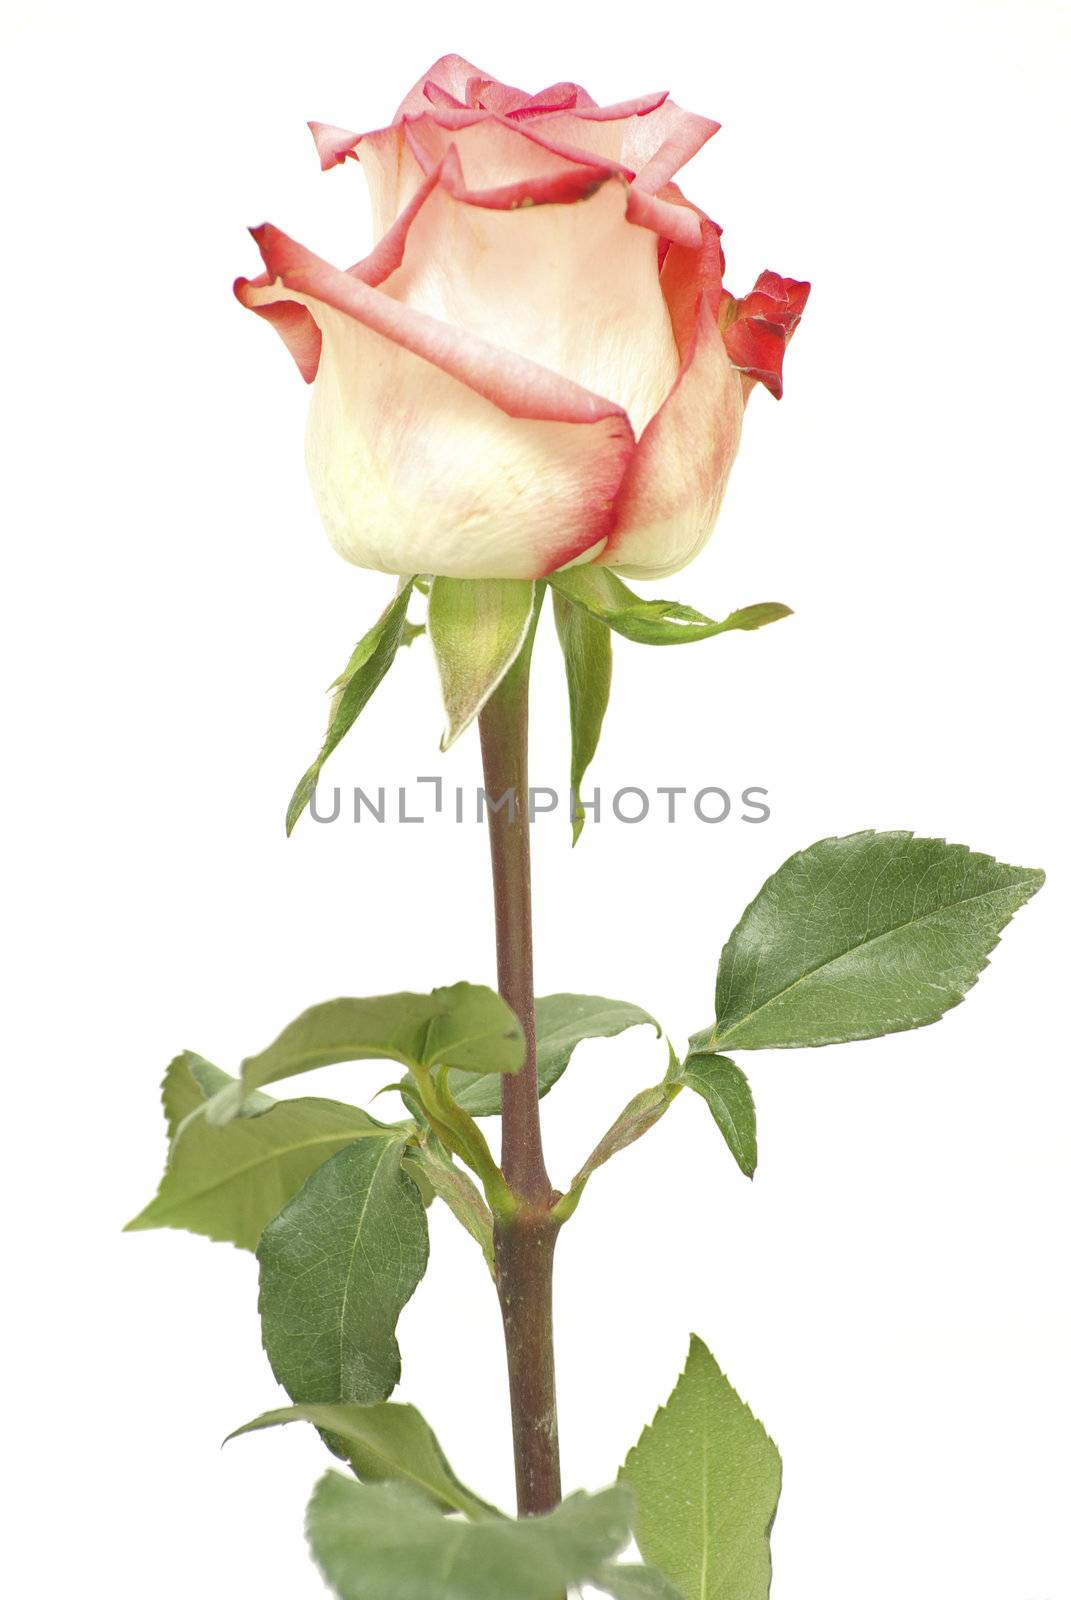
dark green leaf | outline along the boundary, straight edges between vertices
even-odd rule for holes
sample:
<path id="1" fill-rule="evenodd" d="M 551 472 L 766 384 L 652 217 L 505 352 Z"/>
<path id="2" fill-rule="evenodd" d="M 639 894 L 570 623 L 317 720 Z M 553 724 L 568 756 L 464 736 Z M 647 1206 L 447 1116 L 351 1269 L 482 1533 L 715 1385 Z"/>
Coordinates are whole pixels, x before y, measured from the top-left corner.
<path id="1" fill-rule="evenodd" d="M 445 750 L 476 718 L 522 649 L 533 617 L 536 585 L 531 580 L 433 578 L 428 607 L 428 633 L 435 655 L 448 722 L 441 746 Z"/>
<path id="2" fill-rule="evenodd" d="M 610 694 L 612 667 L 611 635 L 606 625 L 556 590 L 554 594 L 554 615 L 559 640 L 564 657 L 570 709 L 571 751 L 570 789 L 572 800 L 573 844 L 577 843 L 585 821 L 585 814 L 580 801 L 581 784 L 596 751 Z"/>
<path id="3" fill-rule="evenodd" d="M 606 1561 L 621 1549 L 628 1539 L 628 1495 L 615 1488 L 596 1496 L 574 1495 L 550 1515 L 515 1521 L 484 1521 L 474 1524 L 442 1516 L 429 1501 L 408 1487 L 396 1484 L 367 1487 L 330 1472 L 319 1482 L 308 1511 L 307 1530 L 312 1552 L 330 1586 L 344 1600 L 555 1600 L 566 1588 L 594 1578 Z"/>
<path id="4" fill-rule="evenodd" d="M 718 1048 L 751 1049 L 822 1045 L 878 1036 L 934 1022 L 974 985 L 1007 920 L 1042 886 L 1043 872 L 1006 865 L 938 839 L 919 839 L 906 832 L 864 833 L 825 840 L 790 858 L 764 885 L 725 945 L 718 971 L 714 1041 Z"/>
<path id="5" fill-rule="evenodd" d="M 746 1076 L 730 1058 L 713 1052 L 692 1050 L 675 1074 L 675 1081 L 692 1089 L 705 1100 L 735 1160 L 747 1177 L 753 1177 L 757 1164 L 757 1134 L 754 1101 Z"/>
<path id="6" fill-rule="evenodd" d="M 401 585 L 398 593 L 373 627 L 357 645 L 346 669 L 333 686 L 334 691 L 325 738 L 318 756 L 299 782 L 288 807 L 286 825 L 289 836 L 313 794 L 323 765 L 362 712 L 388 671 L 405 636 L 407 609 L 413 586 L 411 581 Z"/>
<path id="7" fill-rule="evenodd" d="M 257 1252 L 261 1268 L 260 1306 L 264 1345 L 276 1377 L 295 1402 L 351 1402 L 368 1406 L 386 1399 L 398 1380 L 401 1362 L 394 1330 L 399 1316 L 424 1273 L 428 1254 L 427 1221 L 418 1189 L 402 1169 L 405 1140 L 365 1139 L 349 1146 L 317 1169 L 277 1218 L 265 1229 Z"/>
<path id="8" fill-rule="evenodd" d="M 649 1024 L 660 1034 L 659 1024 L 642 1009 L 628 1003 L 596 996 L 557 994 L 536 999 L 535 1008 L 537 1070 L 540 1096 L 544 1096 L 563 1075 L 577 1045 L 585 1039 L 615 1036 L 634 1026 Z M 474 1117 L 499 1115 L 501 1111 L 501 1085 L 497 1079 L 468 1077 L 458 1072 L 451 1076 L 451 1090 L 459 1104 Z"/>
<path id="9" fill-rule="evenodd" d="M 254 1250 L 263 1230 L 320 1164 L 360 1137 L 397 1138 L 361 1110 L 332 1100 L 306 1098 L 277 1102 L 259 1094 L 254 1097 L 256 1116 L 241 1115 L 223 1126 L 214 1126 L 197 1110 L 205 1108 L 203 1098 L 182 1115 L 167 1164 L 156 1198 L 126 1226 L 129 1232 L 166 1226 L 185 1230 Z M 185 1061 L 181 1056 L 169 1069 L 169 1116 L 185 1105 L 176 1066 Z M 220 1090 L 236 1082 L 215 1068 L 205 1081 Z"/>
<path id="10" fill-rule="evenodd" d="M 388 1059 L 410 1067 L 454 1066 L 472 1074 L 517 1072 L 523 1063 L 525 1047 L 522 1030 L 512 1012 L 495 992 L 485 987 L 461 983 L 424 994 L 403 993 L 365 999 L 342 998 L 311 1008 L 290 1024 L 268 1049 L 242 1062 L 243 1092 L 330 1064 L 369 1059 Z M 236 1113 L 238 1100 L 228 1092 L 215 1100 L 209 1116 L 221 1123 Z"/>
<path id="11" fill-rule="evenodd" d="M 345 1404 L 305 1404 L 270 1411 L 235 1431 L 229 1438 L 296 1421 L 307 1421 L 331 1438 L 332 1446 L 345 1456 L 359 1478 L 368 1483 L 392 1481 L 406 1483 L 424 1492 L 442 1511 L 462 1513 L 476 1521 L 503 1515 L 464 1487 L 453 1472 L 434 1433 L 419 1411 L 409 1405 L 384 1403 L 368 1406 Z"/>
<path id="12" fill-rule="evenodd" d="M 556 593 L 561 594 L 604 624 L 634 642 L 659 645 L 693 642 L 733 630 L 750 631 L 790 615 L 790 609 L 779 603 L 760 603 L 734 612 L 722 621 L 715 621 L 690 607 L 675 602 L 641 599 L 610 568 L 588 564 L 554 574 L 549 580 Z"/>
<path id="13" fill-rule="evenodd" d="M 630 1453 L 620 1476 L 635 1494 L 635 1537 L 645 1560 L 662 1572 L 686 1600 L 768 1600 L 771 1574 L 769 1536 L 780 1493 L 781 1463 L 776 1447 L 726 1379 L 703 1342 L 693 1337 L 687 1366 L 672 1395 Z"/>

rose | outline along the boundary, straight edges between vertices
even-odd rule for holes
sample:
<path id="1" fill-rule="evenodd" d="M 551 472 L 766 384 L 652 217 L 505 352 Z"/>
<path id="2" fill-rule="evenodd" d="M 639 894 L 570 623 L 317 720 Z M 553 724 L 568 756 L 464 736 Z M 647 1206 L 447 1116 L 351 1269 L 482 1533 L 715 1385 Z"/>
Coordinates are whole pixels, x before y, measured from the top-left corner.
<path id="1" fill-rule="evenodd" d="M 358 565 L 396 573 L 485 578 L 537 578 L 577 560 L 601 561 L 630 576 L 652 577 L 674 572 L 695 556 L 711 534 L 737 448 L 746 398 L 757 381 L 780 396 L 782 358 L 810 286 L 766 272 L 740 302 L 721 287 L 724 261 L 717 228 L 671 181 L 719 126 L 656 95 L 605 108 L 568 82 L 531 96 L 487 77 L 457 56 L 448 56 L 418 82 L 389 127 L 362 136 L 311 123 L 324 170 L 357 156 L 371 191 L 377 242 L 370 255 L 344 273 L 268 224 L 253 231 L 267 270 L 234 286 L 239 300 L 275 325 L 313 389 L 306 456 L 317 505 L 335 548 Z"/>

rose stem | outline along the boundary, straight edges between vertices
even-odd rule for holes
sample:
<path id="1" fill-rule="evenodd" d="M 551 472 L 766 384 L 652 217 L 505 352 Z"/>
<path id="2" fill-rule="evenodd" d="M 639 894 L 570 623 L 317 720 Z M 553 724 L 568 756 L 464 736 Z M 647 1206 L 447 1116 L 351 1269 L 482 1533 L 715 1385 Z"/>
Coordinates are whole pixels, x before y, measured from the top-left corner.
<path id="1" fill-rule="evenodd" d="M 521 1021 L 528 1046 L 522 1071 L 502 1078 L 502 1170 L 518 1204 L 512 1214 L 495 1217 L 495 1259 L 509 1374 L 518 1511 L 520 1517 L 548 1512 L 560 1502 L 561 1492 L 553 1347 L 552 1282 L 554 1248 L 559 1224 L 549 1216 L 555 1196 L 544 1164 L 535 1059 L 528 778 L 528 693 L 534 620 L 524 650 L 479 717 L 486 794 L 494 802 L 512 790 L 516 802 L 488 812 L 495 910 L 499 991 Z"/>

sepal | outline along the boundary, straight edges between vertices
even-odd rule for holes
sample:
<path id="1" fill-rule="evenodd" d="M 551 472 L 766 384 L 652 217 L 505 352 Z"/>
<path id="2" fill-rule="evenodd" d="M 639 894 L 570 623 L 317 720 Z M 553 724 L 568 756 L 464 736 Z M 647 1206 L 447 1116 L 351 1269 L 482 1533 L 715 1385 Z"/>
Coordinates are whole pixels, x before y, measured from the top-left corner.
<path id="1" fill-rule="evenodd" d="M 522 651 L 537 614 L 537 586 L 533 581 L 504 579 L 468 579 L 435 577 L 431 583 L 427 628 L 439 675 L 447 721 L 440 747 L 447 749 L 475 720 Z"/>
<path id="2" fill-rule="evenodd" d="M 356 721 L 393 663 L 399 648 L 414 636 L 405 618 L 414 582 L 403 580 L 395 597 L 375 624 L 357 645 L 346 668 L 331 687 L 333 692 L 326 733 L 319 754 L 298 783 L 287 809 L 286 830 L 290 834 L 313 794 L 324 763 Z"/>
<path id="3" fill-rule="evenodd" d="M 569 568 L 554 574 L 548 580 L 556 593 L 563 596 L 598 621 L 634 642 L 655 645 L 671 645 L 698 641 L 734 630 L 751 631 L 791 615 L 790 608 L 780 603 L 768 602 L 753 605 L 733 612 L 722 621 L 716 621 L 686 605 L 665 600 L 645 600 L 636 594 L 609 568 L 590 565 Z"/>

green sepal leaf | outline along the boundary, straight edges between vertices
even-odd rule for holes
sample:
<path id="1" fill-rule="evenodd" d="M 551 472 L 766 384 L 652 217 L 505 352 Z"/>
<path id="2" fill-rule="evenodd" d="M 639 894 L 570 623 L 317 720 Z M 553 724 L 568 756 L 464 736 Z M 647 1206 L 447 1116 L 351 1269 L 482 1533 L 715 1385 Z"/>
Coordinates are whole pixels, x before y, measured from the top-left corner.
<path id="1" fill-rule="evenodd" d="M 632 1489 L 635 1501 L 635 1537 L 643 1557 L 677 1587 L 685 1600 L 768 1600 L 771 1577 L 769 1536 L 781 1491 L 781 1461 L 775 1445 L 729 1383 L 703 1342 L 693 1336 L 685 1370 L 672 1394 L 628 1456 L 620 1478 Z"/>
<path id="2" fill-rule="evenodd" d="M 1007 921 L 1044 883 L 1042 871 L 1006 865 L 961 846 L 900 832 L 867 832 L 823 840 L 789 858 L 767 882 L 745 912 L 722 952 L 717 979 L 715 1044 L 718 1049 L 794 1048 L 869 1038 L 933 1023 L 961 1000 L 977 980 Z"/>
<path id="3" fill-rule="evenodd" d="M 553 597 L 555 624 L 564 659 L 570 710 L 571 747 L 570 790 L 573 844 L 577 844 L 585 822 L 585 813 L 580 801 L 581 784 L 596 751 L 610 694 L 612 671 L 611 635 L 606 625 L 556 590 Z"/>
<path id="4" fill-rule="evenodd" d="M 414 1069 L 444 1066 L 479 1075 L 518 1072 L 524 1061 L 525 1041 L 518 1020 L 497 993 L 486 987 L 461 983 L 426 994 L 402 993 L 365 999 L 343 998 L 315 1006 L 301 1015 L 264 1051 L 242 1062 L 242 1093 L 333 1063 L 386 1058 Z M 213 1118 L 221 1123 L 237 1112 L 237 1099 L 228 1092 L 213 1102 Z"/>
<path id="5" fill-rule="evenodd" d="M 410 580 L 401 584 L 398 593 L 375 624 L 357 645 L 345 670 L 332 686 L 333 694 L 326 733 L 319 755 L 300 780 L 289 803 L 286 819 L 286 832 L 290 834 L 313 794 L 324 763 L 353 725 L 392 665 L 401 644 L 410 642 L 406 635 L 406 613 L 414 583 Z"/>
<path id="6" fill-rule="evenodd" d="M 202 1097 L 194 1104 L 190 1089 L 203 1096 L 183 1055 L 170 1065 L 165 1083 L 165 1108 L 176 1131 L 157 1196 L 126 1227 L 126 1232 L 172 1226 L 253 1251 L 264 1229 L 317 1167 L 358 1138 L 398 1137 L 360 1109 L 332 1100 L 305 1098 L 277 1102 L 264 1095 L 253 1096 L 254 1115 L 240 1115 L 225 1126 L 214 1126 L 201 1114 L 207 1104 Z M 201 1079 L 214 1093 L 229 1089 L 236 1082 L 215 1067 Z M 195 1057 L 203 1068 L 211 1065 Z"/>
<path id="7" fill-rule="evenodd" d="M 432 1135 L 424 1145 L 410 1146 L 402 1164 L 418 1184 L 426 1185 L 433 1195 L 441 1199 L 479 1246 L 493 1277 L 496 1273 L 493 1238 L 493 1220 L 491 1212 L 479 1190 L 464 1170 L 455 1163 Z"/>
<path id="8" fill-rule="evenodd" d="M 657 1570 L 649 1566 L 619 1565 L 606 1568 L 596 1580 L 595 1587 L 615 1600 L 684 1600 L 679 1591 Z"/>
<path id="9" fill-rule="evenodd" d="M 352 1402 L 367 1406 L 387 1399 L 400 1376 L 400 1357 L 395 1331 L 399 1315 L 425 1272 L 428 1256 L 428 1232 L 424 1206 L 416 1186 L 403 1169 L 404 1138 L 358 1140 L 319 1168 L 262 1235 L 257 1254 L 260 1264 L 260 1307 L 264 1346 L 275 1376 L 295 1402 Z"/>
<path id="10" fill-rule="evenodd" d="M 674 1081 L 695 1091 L 707 1104 L 738 1166 L 747 1177 L 753 1177 L 757 1166 L 757 1133 L 754 1100 L 746 1076 L 731 1059 L 718 1053 L 696 1048 L 693 1039 L 693 1047 L 673 1075 Z"/>
<path id="11" fill-rule="evenodd" d="M 612 569 L 588 564 L 556 573 L 548 580 L 557 594 L 561 594 L 599 621 L 633 642 L 660 645 L 694 642 L 733 630 L 751 631 L 792 614 L 790 608 L 779 603 L 760 603 L 733 612 L 722 621 L 715 621 L 692 608 L 676 602 L 643 599 L 628 588 Z"/>
<path id="12" fill-rule="evenodd" d="M 544 1096 L 563 1075 L 578 1044 L 586 1039 L 615 1036 L 634 1026 L 651 1025 L 660 1036 L 660 1025 L 645 1011 L 630 1003 L 599 997 L 563 993 L 537 998 L 535 1003 L 536 1059 L 540 1097 Z M 457 1103 L 475 1117 L 501 1115 L 501 1083 L 496 1077 L 477 1078 L 457 1073 L 451 1075 L 451 1091 Z"/>
<path id="13" fill-rule="evenodd" d="M 405 1482 L 428 1496 L 441 1511 L 462 1513 L 474 1521 L 502 1517 L 502 1513 L 472 1493 L 459 1481 L 450 1466 L 434 1432 L 419 1411 L 411 1405 L 385 1403 L 368 1406 L 345 1404 L 305 1404 L 268 1411 L 228 1436 L 228 1441 L 251 1432 L 304 1420 L 331 1437 L 332 1448 L 347 1460 L 359 1478 L 366 1483 Z"/>
<path id="14" fill-rule="evenodd" d="M 521 652 L 533 618 L 537 585 L 532 581 L 507 579 L 466 579 L 434 577 L 430 590 L 427 627 L 439 674 L 447 720 L 441 748 L 447 749 L 478 715 Z"/>
<path id="15" fill-rule="evenodd" d="M 628 1541 L 628 1494 L 618 1487 L 594 1496 L 575 1494 L 548 1516 L 474 1523 L 443 1517 L 427 1499 L 400 1483 L 367 1487 L 331 1471 L 319 1481 L 308 1510 L 307 1531 L 312 1552 L 331 1589 L 344 1600 L 526 1600 L 553 1600 L 568 1588 L 589 1581 Z"/>
<path id="16" fill-rule="evenodd" d="M 573 1180 L 569 1190 L 555 1208 L 554 1215 L 563 1221 L 572 1214 L 589 1179 L 596 1170 L 640 1138 L 661 1119 L 680 1089 L 680 1084 L 664 1082 L 640 1092 L 631 1100 L 599 1142 Z"/>

